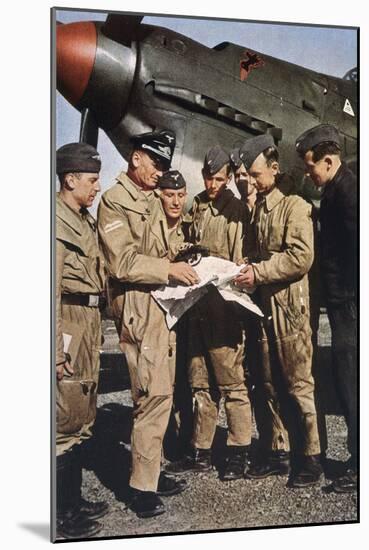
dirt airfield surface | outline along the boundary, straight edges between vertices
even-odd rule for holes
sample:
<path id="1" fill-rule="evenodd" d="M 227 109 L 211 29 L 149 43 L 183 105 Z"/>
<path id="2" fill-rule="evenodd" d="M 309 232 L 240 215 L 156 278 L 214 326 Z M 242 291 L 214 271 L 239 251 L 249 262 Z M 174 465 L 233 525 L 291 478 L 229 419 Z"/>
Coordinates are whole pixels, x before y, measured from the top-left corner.
<path id="1" fill-rule="evenodd" d="M 130 420 L 130 396 L 128 390 L 99 397 L 98 440 L 94 446 L 95 468 L 84 470 L 83 489 L 84 497 L 91 500 L 107 500 L 110 506 L 109 512 L 101 521 L 104 527 L 100 533 L 102 537 L 170 533 L 197 532 L 210 530 L 292 525 L 321 524 L 336 522 L 352 522 L 357 520 L 357 495 L 339 495 L 330 491 L 331 480 L 338 474 L 348 456 L 346 449 L 346 430 L 343 418 L 339 416 L 326 416 L 329 444 L 326 473 L 318 485 L 304 489 L 291 489 L 286 486 L 288 479 L 283 476 L 274 476 L 260 481 L 240 480 L 229 482 L 220 481 L 217 469 L 206 473 L 189 473 L 184 476 L 188 484 L 187 489 L 179 495 L 163 498 L 167 512 L 155 518 L 140 519 L 129 509 L 127 488 L 129 467 L 129 442 L 127 438 Z M 221 414 L 214 448 L 215 462 L 225 441 L 224 419 Z M 106 423 L 109 417 L 121 422 L 110 428 Z"/>
<path id="2" fill-rule="evenodd" d="M 348 457 L 346 445 L 347 430 L 335 396 L 329 371 L 330 333 L 326 315 L 321 315 L 319 332 L 316 386 L 323 403 L 322 414 L 326 424 L 328 445 L 324 476 L 318 485 L 304 489 L 292 489 L 287 486 L 288 478 L 283 476 L 274 476 L 258 481 L 242 479 L 230 482 L 220 482 L 218 469 L 221 464 L 226 441 L 226 425 L 224 409 L 221 403 L 217 432 L 213 447 L 214 470 L 206 473 L 188 473 L 183 476 L 188 485 L 183 493 L 163 499 L 166 509 L 165 513 L 154 518 L 139 519 L 129 507 L 130 436 L 132 424 L 132 403 L 127 372 L 120 353 L 115 328 L 110 321 L 104 321 L 104 333 L 105 339 L 97 416 L 94 432 L 84 463 L 82 491 L 84 498 L 93 501 L 106 500 L 110 506 L 108 514 L 100 520 L 103 527 L 98 537 L 131 536 L 153 534 L 194 532 L 276 526 L 320 524 L 357 521 L 357 493 L 338 495 L 330 490 L 331 481 L 343 471 Z M 257 433 L 254 425 L 252 449 L 257 446 Z"/>

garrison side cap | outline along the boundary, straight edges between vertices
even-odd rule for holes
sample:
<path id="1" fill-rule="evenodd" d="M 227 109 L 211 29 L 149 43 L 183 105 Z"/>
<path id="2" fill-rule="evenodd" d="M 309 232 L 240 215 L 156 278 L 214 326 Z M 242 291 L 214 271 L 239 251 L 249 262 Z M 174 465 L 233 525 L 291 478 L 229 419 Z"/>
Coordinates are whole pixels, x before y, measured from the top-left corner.
<path id="1" fill-rule="evenodd" d="M 171 162 L 175 147 L 176 141 L 176 135 L 170 130 L 163 130 L 158 132 L 149 132 L 137 135 L 131 137 L 131 141 L 136 149 L 140 149 L 159 160 L 169 169 Z"/>
<path id="2" fill-rule="evenodd" d="M 158 178 L 158 183 L 157 187 L 161 189 L 172 189 L 177 190 L 186 187 L 186 182 L 184 178 L 180 172 L 176 170 L 166 171 L 161 177 Z"/>
<path id="3" fill-rule="evenodd" d="M 62 146 L 56 151 L 56 170 L 57 174 L 63 174 L 71 172 L 99 173 L 101 166 L 101 159 L 99 153 L 94 147 L 86 143 L 78 142 L 72 142 L 74 143 L 69 143 Z"/>
<path id="4" fill-rule="evenodd" d="M 230 151 L 229 156 L 231 167 L 233 171 L 236 171 L 242 165 L 242 161 L 240 157 L 240 150 L 239 148 L 235 148 Z"/>
<path id="5" fill-rule="evenodd" d="M 304 156 L 308 151 L 313 149 L 316 146 L 322 143 L 327 142 L 332 142 L 340 147 L 340 139 L 338 130 L 334 126 L 327 124 L 321 124 L 319 125 L 307 130 L 298 137 L 295 144 L 296 150 L 299 155 Z"/>
<path id="6" fill-rule="evenodd" d="M 229 164 L 230 161 L 228 153 L 218 145 L 210 148 L 207 152 L 205 156 L 204 163 L 203 167 L 206 173 L 213 175 L 220 171 L 224 166 Z"/>
<path id="7" fill-rule="evenodd" d="M 264 151 L 270 147 L 276 147 L 273 137 L 269 134 L 263 134 L 246 140 L 244 144 L 240 148 L 240 158 L 247 171 L 249 169 L 257 157 Z"/>

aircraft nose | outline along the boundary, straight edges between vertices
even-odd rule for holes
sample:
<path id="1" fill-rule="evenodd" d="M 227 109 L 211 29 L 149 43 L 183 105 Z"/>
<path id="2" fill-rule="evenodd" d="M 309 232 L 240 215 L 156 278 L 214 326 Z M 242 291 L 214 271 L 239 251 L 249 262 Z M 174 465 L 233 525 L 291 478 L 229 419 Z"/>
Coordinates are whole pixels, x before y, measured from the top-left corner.
<path id="1" fill-rule="evenodd" d="M 80 22 L 62 25 L 58 25 L 56 31 L 56 57 L 57 79 L 57 88 L 62 94 L 72 105 L 76 106 L 82 97 L 87 87 L 95 61 L 97 44 L 97 33 L 95 24 L 92 22 Z"/>
<path id="2" fill-rule="evenodd" d="M 97 126 L 108 131 L 118 126 L 128 105 L 131 89 L 134 81 L 137 59 L 136 49 L 117 42 L 107 36 L 104 31 L 105 27 L 99 22 L 90 21 L 66 24 L 57 26 L 56 47 L 57 77 L 57 89 L 78 110 L 89 109 Z"/>

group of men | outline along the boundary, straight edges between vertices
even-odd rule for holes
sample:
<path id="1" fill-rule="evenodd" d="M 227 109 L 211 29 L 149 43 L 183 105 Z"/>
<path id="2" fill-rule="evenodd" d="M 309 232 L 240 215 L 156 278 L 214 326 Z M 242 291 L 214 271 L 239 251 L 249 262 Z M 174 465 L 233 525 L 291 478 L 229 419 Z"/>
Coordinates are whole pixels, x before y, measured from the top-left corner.
<path id="1" fill-rule="evenodd" d="M 87 144 L 68 144 L 57 150 L 57 171 L 60 182 L 56 213 L 57 489 L 57 527 L 59 536 L 69 538 L 92 537 L 102 528 L 97 520 L 107 512 L 107 504 L 88 502 L 81 497 L 81 448 L 90 435 L 95 417 L 101 333 L 100 311 L 105 307 L 103 293 L 107 277 L 112 311 L 129 370 L 133 402 L 133 422 L 131 442 L 130 506 L 140 518 L 155 516 L 166 511 L 161 497 L 178 494 L 187 488 L 182 474 L 212 469 L 212 446 L 215 434 L 220 401 L 223 397 L 228 433 L 220 477 L 224 481 L 245 478 L 251 480 L 276 475 L 289 475 L 289 485 L 296 488 L 317 484 L 323 472 L 312 376 L 312 345 L 309 306 L 309 273 L 314 257 L 314 237 L 311 205 L 292 191 L 291 178 L 280 171 L 278 150 L 270 134 L 251 138 L 229 154 L 217 145 L 206 152 L 202 173 L 205 190 L 196 196 L 188 213 L 184 214 L 187 193 L 185 180 L 180 172 L 170 169 L 176 137 L 169 129 L 133 136 L 127 172 L 122 172 L 100 200 L 96 225 L 88 210 L 99 190 L 100 157 L 95 149 Z M 321 277 L 332 334 L 333 371 L 348 428 L 348 446 L 350 455 L 345 474 L 333 482 L 335 492 L 356 491 L 357 475 L 356 249 L 357 237 L 356 178 L 341 160 L 339 133 L 334 127 L 324 124 L 308 130 L 296 140 L 296 150 L 315 185 L 323 188 L 320 212 Z M 168 329 L 164 313 L 150 293 L 161 285 L 194 285 L 200 281 L 195 269 L 185 261 L 177 261 L 177 253 L 198 244 L 207 248 L 210 255 L 242 265 L 233 287 L 250 293 L 264 315 L 261 319 L 242 313 L 237 304 L 223 299 L 215 287 L 208 285 L 206 294 L 186 313 L 186 369 L 193 399 L 193 435 L 182 457 L 162 468 L 163 441 L 173 409 L 173 394 L 176 377 L 176 328 Z M 259 437 L 257 454 L 250 455 L 253 410 Z M 228 188 L 233 173 L 240 199 Z"/>

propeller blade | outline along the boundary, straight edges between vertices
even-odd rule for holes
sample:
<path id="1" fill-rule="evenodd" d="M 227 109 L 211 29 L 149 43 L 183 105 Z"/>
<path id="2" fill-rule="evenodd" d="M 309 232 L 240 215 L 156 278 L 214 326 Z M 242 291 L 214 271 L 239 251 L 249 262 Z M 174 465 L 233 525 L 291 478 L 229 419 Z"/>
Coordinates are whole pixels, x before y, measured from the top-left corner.
<path id="1" fill-rule="evenodd" d="M 144 16 L 112 14 L 109 14 L 102 28 L 102 32 L 108 37 L 126 46 L 130 46 L 132 41 L 135 39 L 137 31 Z"/>
<path id="2" fill-rule="evenodd" d="M 82 110 L 81 116 L 81 120 L 79 142 L 87 143 L 97 148 L 98 138 L 98 133 L 99 129 L 96 123 L 94 116 L 88 108 Z"/>

